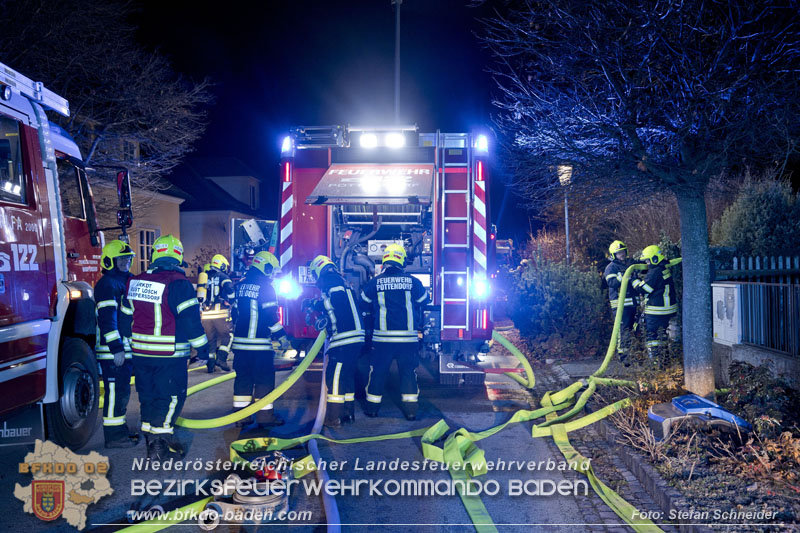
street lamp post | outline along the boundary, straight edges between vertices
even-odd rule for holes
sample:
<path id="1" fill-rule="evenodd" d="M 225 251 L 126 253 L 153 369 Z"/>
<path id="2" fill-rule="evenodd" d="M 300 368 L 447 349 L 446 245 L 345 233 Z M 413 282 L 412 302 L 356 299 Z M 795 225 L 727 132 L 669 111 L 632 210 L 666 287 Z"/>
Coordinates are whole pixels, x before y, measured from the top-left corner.
<path id="1" fill-rule="evenodd" d="M 560 184 L 564 189 L 564 206 L 565 226 L 566 248 L 566 263 L 570 265 L 570 248 L 569 229 L 568 206 L 568 189 L 573 171 L 573 167 L 570 165 L 559 165 L 557 168 L 557 172 Z"/>

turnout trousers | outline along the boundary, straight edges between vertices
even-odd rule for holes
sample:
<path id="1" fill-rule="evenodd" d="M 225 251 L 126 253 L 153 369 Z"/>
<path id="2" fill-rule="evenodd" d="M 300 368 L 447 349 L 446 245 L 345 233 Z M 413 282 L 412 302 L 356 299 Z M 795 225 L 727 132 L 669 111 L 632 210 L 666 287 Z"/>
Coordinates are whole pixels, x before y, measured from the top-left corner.
<path id="1" fill-rule="evenodd" d="M 328 360 L 326 371 L 326 379 L 328 408 L 335 412 L 340 412 L 344 415 L 352 415 L 354 411 L 355 391 L 355 377 L 357 361 L 361 353 L 364 343 L 359 342 L 328 349 L 326 353 Z"/>
<path id="2" fill-rule="evenodd" d="M 129 436 L 129 432 L 126 419 L 126 413 L 131 391 L 130 383 L 133 370 L 133 364 L 131 359 L 126 359 L 124 364 L 119 367 L 115 366 L 113 360 L 100 360 L 99 363 L 101 368 L 104 391 L 103 420 L 103 429 L 105 441 L 108 442 L 125 438 Z"/>
<path id="3" fill-rule="evenodd" d="M 232 332 L 232 322 L 225 318 L 209 318 L 200 320 L 208 340 L 209 346 L 209 358 L 215 358 L 221 362 L 226 362 L 230 354 L 233 339 Z"/>
<path id="4" fill-rule="evenodd" d="M 174 421 L 179 415 L 185 402 L 187 390 L 188 374 L 185 357 L 152 357 L 138 356 L 134 354 L 133 361 L 134 372 L 136 377 L 136 387 L 141 407 L 141 431 L 155 435 L 174 434 Z"/>
<path id="5" fill-rule="evenodd" d="M 245 407 L 262 398 L 274 390 L 276 380 L 274 362 L 275 352 L 271 350 L 238 350 L 233 365 L 236 375 L 233 388 L 233 407 L 237 410 Z M 256 415 L 256 423 L 264 423 L 272 421 L 274 416 L 272 403 L 261 408 Z"/>
<path id="6" fill-rule="evenodd" d="M 632 306 L 624 306 L 621 321 L 617 345 L 617 351 L 623 361 L 628 353 L 630 348 L 631 336 L 635 323 L 636 307 Z M 617 309 L 612 307 L 611 310 L 612 319 L 616 318 Z"/>
<path id="7" fill-rule="evenodd" d="M 677 312 L 667 315 L 658 315 L 645 313 L 646 334 L 648 353 L 652 356 L 658 355 L 660 348 L 665 344 L 664 337 L 669 336 L 670 340 L 674 340 L 678 338 Z"/>
<path id="8" fill-rule="evenodd" d="M 417 381 L 416 371 L 419 361 L 419 346 L 418 342 L 402 343 L 385 343 L 373 341 L 370 356 L 370 370 L 369 379 L 366 390 L 366 412 L 371 413 L 377 413 L 380 407 L 385 386 L 385 382 L 393 359 L 396 359 L 400 378 L 400 387 L 402 404 L 402 409 L 405 415 L 417 415 L 419 391 Z"/>

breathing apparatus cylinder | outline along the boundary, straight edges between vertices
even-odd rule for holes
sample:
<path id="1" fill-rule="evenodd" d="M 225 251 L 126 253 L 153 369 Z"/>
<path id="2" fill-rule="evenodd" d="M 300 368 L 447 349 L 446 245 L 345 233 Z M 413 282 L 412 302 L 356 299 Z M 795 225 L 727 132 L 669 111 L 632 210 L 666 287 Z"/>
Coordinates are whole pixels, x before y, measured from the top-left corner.
<path id="1" fill-rule="evenodd" d="M 198 275 L 197 290 L 197 296 L 198 302 L 202 303 L 206 300 L 207 296 L 207 290 L 208 276 L 207 272 L 203 271 Z"/>

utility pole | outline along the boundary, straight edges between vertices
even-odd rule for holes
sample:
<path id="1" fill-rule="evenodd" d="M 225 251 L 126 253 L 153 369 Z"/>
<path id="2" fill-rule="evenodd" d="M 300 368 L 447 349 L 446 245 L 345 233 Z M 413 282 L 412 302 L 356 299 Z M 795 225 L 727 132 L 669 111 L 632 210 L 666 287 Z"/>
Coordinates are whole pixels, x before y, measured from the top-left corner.
<path id="1" fill-rule="evenodd" d="M 394 85 L 394 117 L 396 125 L 400 123 L 400 11 L 403 0 L 391 0 L 391 4 L 395 6 L 395 42 Z"/>

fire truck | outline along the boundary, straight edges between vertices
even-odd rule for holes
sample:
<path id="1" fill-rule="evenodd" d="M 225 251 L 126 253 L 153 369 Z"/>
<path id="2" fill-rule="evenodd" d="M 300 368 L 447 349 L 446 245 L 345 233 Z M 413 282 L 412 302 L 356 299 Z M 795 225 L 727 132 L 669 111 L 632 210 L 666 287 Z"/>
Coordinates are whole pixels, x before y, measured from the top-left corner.
<path id="1" fill-rule="evenodd" d="M 48 438 L 76 450 L 88 441 L 97 424 L 99 394 L 97 366 L 93 352 L 96 324 L 92 287 L 100 275 L 99 263 L 104 235 L 98 226 L 91 188 L 78 146 L 63 129 L 48 120 L 45 109 L 68 117 L 69 101 L 0 63 L 0 380 L 3 390 L 0 400 L 0 418 L 6 420 L 32 405 L 42 404 Z M 131 225 L 130 186 L 127 171 L 120 169 L 116 176 L 121 207 L 116 216 L 122 228 Z"/>
<path id="2" fill-rule="evenodd" d="M 317 254 L 330 255 L 350 285 L 359 292 L 362 285 L 379 271 L 384 248 L 392 242 L 402 243 L 407 251 L 406 271 L 419 279 L 429 292 L 432 304 L 424 311 L 424 332 L 421 340 L 427 352 L 438 356 L 440 382 L 448 384 L 483 382 L 484 373 L 473 364 L 488 350 L 492 332 L 491 284 L 495 270 L 494 232 L 489 211 L 488 137 L 471 133 L 421 133 L 416 126 L 391 127 L 322 126 L 293 128 L 283 141 L 281 149 L 280 178 L 281 196 L 278 251 L 283 277 L 275 281 L 284 328 L 293 339 L 306 342 L 317 336 L 314 328 L 307 323 L 301 302 L 318 295 L 308 265 Z"/>

